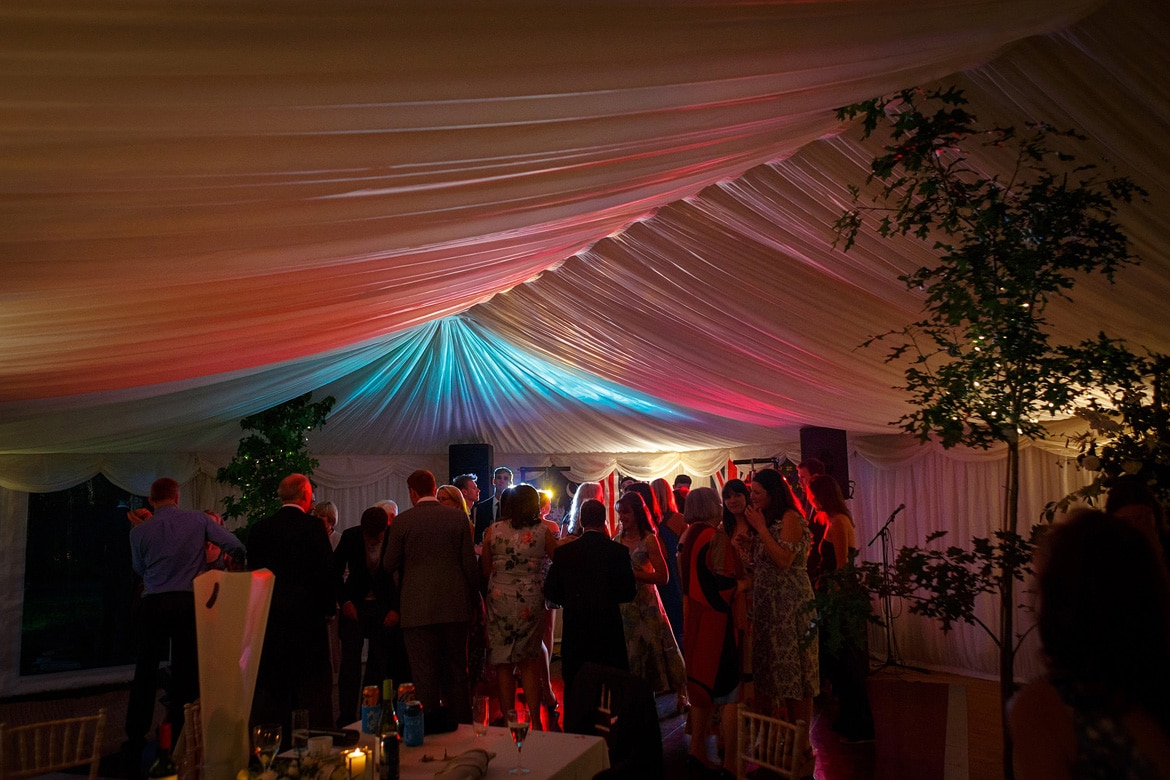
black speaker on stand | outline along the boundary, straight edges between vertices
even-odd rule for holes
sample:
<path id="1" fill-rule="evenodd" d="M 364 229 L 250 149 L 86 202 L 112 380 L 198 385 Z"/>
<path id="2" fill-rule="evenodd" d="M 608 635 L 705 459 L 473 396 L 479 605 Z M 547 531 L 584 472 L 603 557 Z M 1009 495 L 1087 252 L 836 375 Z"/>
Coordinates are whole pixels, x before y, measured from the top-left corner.
<path id="1" fill-rule="evenodd" d="M 817 458 L 824 463 L 826 473 L 836 479 L 845 498 L 852 498 L 853 488 L 849 475 L 848 448 L 845 430 L 811 426 L 800 428 L 801 459 Z"/>
<path id="2" fill-rule="evenodd" d="M 493 448 L 491 444 L 474 443 L 476 444 L 449 444 L 449 470 L 450 474 L 447 482 L 451 483 L 458 475 L 471 473 L 477 475 L 477 484 L 480 488 L 484 496 L 491 495 L 492 488 L 493 456 Z"/>

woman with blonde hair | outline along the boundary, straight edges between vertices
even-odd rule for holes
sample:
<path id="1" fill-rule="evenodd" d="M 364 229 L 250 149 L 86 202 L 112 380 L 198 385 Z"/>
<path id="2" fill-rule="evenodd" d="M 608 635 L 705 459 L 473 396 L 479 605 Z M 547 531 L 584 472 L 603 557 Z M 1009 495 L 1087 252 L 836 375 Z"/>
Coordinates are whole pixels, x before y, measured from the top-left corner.
<path id="1" fill-rule="evenodd" d="M 591 499 L 601 501 L 604 505 L 604 490 L 601 484 L 597 482 L 586 481 L 579 484 L 573 494 L 569 509 L 564 518 L 562 539 L 567 539 L 571 537 L 579 537 L 583 532 L 579 522 L 579 514 L 582 503 Z M 609 524 L 607 519 L 607 531 Z"/>
<path id="2" fill-rule="evenodd" d="M 437 488 L 436 497 L 439 503 L 459 509 L 468 517 L 470 525 L 470 514 L 463 491 L 453 485 L 446 484 Z"/>
<path id="3" fill-rule="evenodd" d="M 313 506 L 312 515 L 322 520 L 332 548 L 335 550 L 340 540 L 340 534 L 336 529 L 339 519 L 338 509 L 332 501 L 322 501 Z"/>

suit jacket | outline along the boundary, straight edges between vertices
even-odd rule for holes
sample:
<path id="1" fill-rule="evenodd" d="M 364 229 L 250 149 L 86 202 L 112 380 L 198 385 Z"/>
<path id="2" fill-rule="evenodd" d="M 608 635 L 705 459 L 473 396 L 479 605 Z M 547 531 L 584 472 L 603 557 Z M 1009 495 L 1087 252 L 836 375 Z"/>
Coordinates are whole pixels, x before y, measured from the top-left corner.
<path id="1" fill-rule="evenodd" d="M 380 549 L 376 570 L 372 573 L 367 565 L 365 541 L 360 525 L 344 531 L 334 553 L 334 571 L 339 594 L 338 605 L 351 601 L 357 604 L 364 601 L 368 593 L 373 592 L 374 600 L 382 613 L 399 610 L 399 593 L 393 579 L 382 566 L 386 545 L 385 536 Z M 349 571 L 348 578 L 341 580 L 347 567 Z"/>
<path id="2" fill-rule="evenodd" d="M 330 659 L 326 619 L 336 612 L 336 582 L 333 572 L 333 552 L 322 522 L 294 506 L 286 505 L 273 515 L 258 522 L 251 529 L 248 539 L 249 563 L 253 570 L 267 568 L 275 575 L 273 591 L 259 673 L 261 683 L 280 684 L 294 676 L 311 674 L 330 668 Z"/>
<path id="3" fill-rule="evenodd" d="M 471 515 L 474 525 L 474 544 L 478 545 L 482 543 L 485 531 L 496 521 L 494 504 L 496 499 L 494 494 L 475 503 Z"/>
<path id="4" fill-rule="evenodd" d="M 479 569 L 474 552 L 467 515 L 461 510 L 432 501 L 424 501 L 398 515 L 388 531 L 383 564 L 385 570 L 398 578 L 400 597 L 400 626 L 408 628 L 444 623 L 469 621 L 472 616 L 472 600 L 479 591 Z"/>
<path id="5" fill-rule="evenodd" d="M 562 657 L 563 677 L 569 685 L 582 665 L 589 661 L 627 671 L 629 667 L 620 604 L 634 600 L 637 590 L 629 550 L 621 543 L 610 540 L 602 532 L 588 531 L 579 538 L 556 549 L 543 589 L 547 599 L 563 606 Z"/>

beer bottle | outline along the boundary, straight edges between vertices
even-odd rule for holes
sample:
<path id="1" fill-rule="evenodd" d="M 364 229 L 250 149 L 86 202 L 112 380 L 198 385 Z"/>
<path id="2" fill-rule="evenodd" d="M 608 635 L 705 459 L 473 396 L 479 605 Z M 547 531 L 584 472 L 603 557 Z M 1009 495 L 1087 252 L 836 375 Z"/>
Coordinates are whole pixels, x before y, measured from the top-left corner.
<path id="1" fill-rule="evenodd" d="M 177 767 L 171 756 L 172 748 L 171 724 L 165 721 L 159 726 L 158 735 L 158 747 L 155 760 L 148 771 L 148 777 L 152 780 L 177 780 L 178 774 Z M 190 722 L 187 727 L 195 727 Z"/>
<path id="2" fill-rule="evenodd" d="M 380 754 L 379 774 L 380 780 L 398 780 L 399 774 L 400 730 L 396 710 L 396 690 L 392 679 L 386 679 L 383 683 L 382 713 L 378 731 Z"/>

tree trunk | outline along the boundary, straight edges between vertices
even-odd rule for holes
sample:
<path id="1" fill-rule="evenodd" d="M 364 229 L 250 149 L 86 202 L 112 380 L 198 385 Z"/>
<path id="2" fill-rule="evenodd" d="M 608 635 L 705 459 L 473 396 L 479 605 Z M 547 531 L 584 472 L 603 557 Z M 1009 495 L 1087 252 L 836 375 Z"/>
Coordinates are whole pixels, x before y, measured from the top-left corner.
<path id="1" fill-rule="evenodd" d="M 1014 595 L 1014 576 L 1006 569 L 1001 572 L 1000 589 L 1000 637 L 999 660 L 1003 751 L 1003 773 L 1005 780 L 1014 780 L 1012 749 L 1007 713 L 1007 706 L 1015 692 L 1014 675 L 1014 658 L 1015 654 L 1014 625 L 1015 602 Z M 1019 501 L 1019 439 L 1008 442 L 1007 471 L 1007 486 L 1004 511 L 1003 530 L 1017 534 Z"/>

